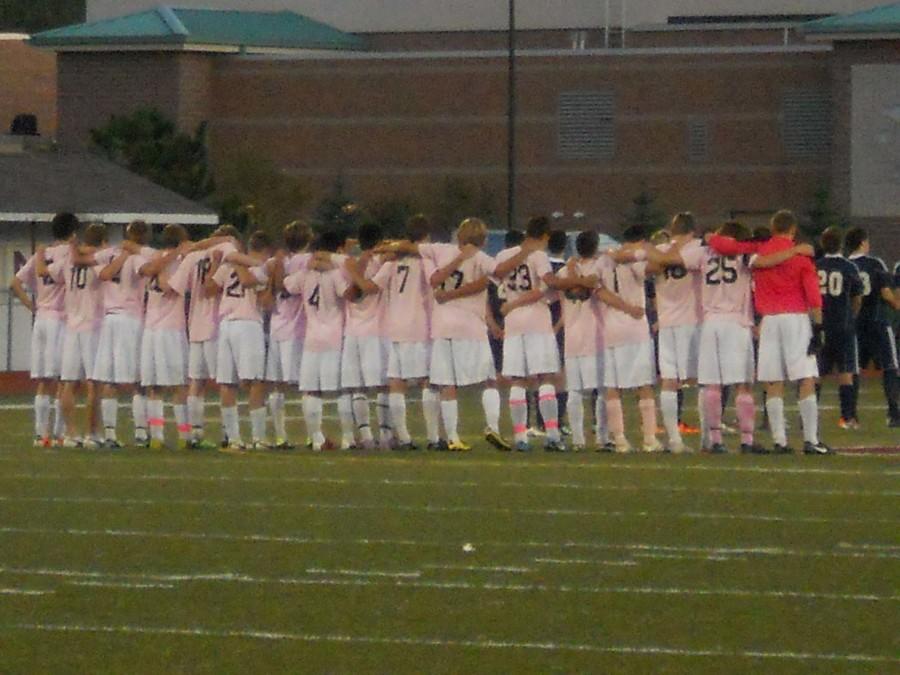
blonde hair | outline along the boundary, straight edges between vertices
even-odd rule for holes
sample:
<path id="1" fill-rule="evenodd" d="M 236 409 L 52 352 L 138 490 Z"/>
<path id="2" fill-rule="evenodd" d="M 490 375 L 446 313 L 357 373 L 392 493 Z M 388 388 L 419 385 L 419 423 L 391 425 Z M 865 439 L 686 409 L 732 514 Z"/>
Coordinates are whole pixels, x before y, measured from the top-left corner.
<path id="1" fill-rule="evenodd" d="M 484 244 L 487 236 L 487 226 L 481 219 L 472 217 L 462 221 L 457 230 L 457 241 L 460 246 L 471 244 L 480 247 Z"/>

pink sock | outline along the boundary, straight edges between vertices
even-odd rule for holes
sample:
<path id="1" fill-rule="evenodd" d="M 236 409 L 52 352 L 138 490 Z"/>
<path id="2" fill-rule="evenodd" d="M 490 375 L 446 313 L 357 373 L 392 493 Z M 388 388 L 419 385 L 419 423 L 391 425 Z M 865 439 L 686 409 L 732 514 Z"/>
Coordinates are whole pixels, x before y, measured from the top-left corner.
<path id="1" fill-rule="evenodd" d="M 644 441 L 647 445 L 655 442 L 657 429 L 656 406 L 654 397 L 639 400 L 639 407 L 641 418 Z"/>
<path id="2" fill-rule="evenodd" d="M 741 434 L 741 444 L 752 445 L 754 436 L 755 420 L 755 404 L 752 394 L 748 393 L 742 393 L 737 396 L 736 401 L 737 412 Z"/>
<path id="3" fill-rule="evenodd" d="M 607 399 L 606 403 L 607 417 L 607 423 L 609 431 L 615 438 L 619 438 L 624 435 L 624 422 L 622 404 L 620 399 Z"/>
<path id="4" fill-rule="evenodd" d="M 709 439 L 712 444 L 722 444 L 722 439 L 721 425 L 722 413 L 721 405 L 722 399 L 722 395 L 721 388 L 717 386 L 708 386 L 704 388 L 704 400 L 706 421 L 709 429 Z"/>

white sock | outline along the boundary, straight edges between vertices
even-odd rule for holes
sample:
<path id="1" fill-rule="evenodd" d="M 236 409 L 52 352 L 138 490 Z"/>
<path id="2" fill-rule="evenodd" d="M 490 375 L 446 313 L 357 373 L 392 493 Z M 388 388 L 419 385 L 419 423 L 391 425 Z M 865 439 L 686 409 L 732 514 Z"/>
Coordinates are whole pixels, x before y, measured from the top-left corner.
<path id="1" fill-rule="evenodd" d="M 376 418 L 379 428 L 379 438 L 381 442 L 386 442 L 392 440 L 394 435 L 390 411 L 389 394 L 382 392 L 378 392 L 376 400 Z"/>
<path id="2" fill-rule="evenodd" d="M 164 402 L 160 399 L 147 399 L 147 415 L 151 438 L 157 440 L 164 440 Z"/>
<path id="3" fill-rule="evenodd" d="M 223 439 L 230 443 L 241 443 L 240 430 L 237 405 L 228 407 L 221 407 L 221 415 L 223 435 Z"/>
<path id="4" fill-rule="evenodd" d="M 118 404 L 117 398 L 103 398 L 101 401 L 101 417 L 105 433 L 106 439 L 112 440 L 116 439 Z"/>
<path id="5" fill-rule="evenodd" d="M 355 441 L 352 395 L 348 394 L 343 394 L 338 397 L 337 406 L 342 435 L 342 446 L 352 446 Z"/>
<path id="6" fill-rule="evenodd" d="M 572 441 L 575 446 L 585 446 L 586 444 L 584 429 L 584 409 L 582 391 L 569 391 L 567 408 L 568 412 L 570 426 L 572 431 Z"/>
<path id="7" fill-rule="evenodd" d="M 499 435 L 499 430 L 501 407 L 501 399 L 498 389 L 494 388 L 485 389 L 482 393 L 482 403 L 487 427 Z"/>
<path id="8" fill-rule="evenodd" d="M 320 446 L 326 440 L 322 431 L 322 414 L 323 404 L 322 399 L 318 396 L 308 394 L 304 394 L 302 403 L 303 407 L 304 417 L 308 433 L 312 440 L 314 445 Z"/>
<path id="9" fill-rule="evenodd" d="M 269 404 L 269 410 L 272 417 L 275 437 L 282 440 L 286 439 L 285 402 L 285 395 L 281 392 L 274 391 L 270 393 L 268 402 Z"/>
<path id="10" fill-rule="evenodd" d="M 260 407 L 252 410 L 250 410 L 251 432 L 251 438 L 253 442 L 263 442 L 266 434 L 266 414 L 267 410 L 265 406 Z"/>
<path id="11" fill-rule="evenodd" d="M 558 402 L 556 398 L 556 390 L 553 384 L 544 384 L 539 387 L 538 393 L 539 399 L 538 403 L 546 432 L 549 439 L 555 441 L 560 441 L 560 434 L 558 416 Z"/>
<path id="12" fill-rule="evenodd" d="M 815 394 L 799 401 L 798 404 L 802 423 L 804 439 L 807 443 L 818 444 L 818 404 Z"/>
<path id="13" fill-rule="evenodd" d="M 447 435 L 449 442 L 456 443 L 460 441 L 458 434 L 458 404 L 456 399 L 451 400 L 440 400 L 440 407 L 445 431 Z"/>
<path id="14" fill-rule="evenodd" d="M 662 414 L 663 422 L 670 444 L 681 445 L 682 438 L 678 428 L 678 392 L 662 390 L 660 393 L 660 406 Z"/>
<path id="15" fill-rule="evenodd" d="M 369 442 L 373 441 L 373 436 L 370 421 L 370 411 L 368 397 L 363 393 L 359 393 L 352 396 L 352 407 L 353 417 L 357 431 L 362 441 Z"/>
<path id="16" fill-rule="evenodd" d="M 705 387 L 701 386 L 698 389 L 698 413 L 700 428 L 700 448 L 708 448 L 710 444 L 709 433 L 709 426 L 706 417 L 705 406 L 703 402 L 705 394 Z"/>
<path id="17" fill-rule="evenodd" d="M 769 420 L 771 434 L 774 442 L 779 445 L 783 446 L 787 445 L 786 431 L 785 424 L 783 398 L 769 396 L 766 401 L 766 408 Z"/>
<path id="18" fill-rule="evenodd" d="M 199 439 L 203 437 L 203 433 L 205 417 L 204 401 L 202 397 L 194 396 L 187 396 L 188 417 L 192 430 L 192 438 Z"/>
<path id="19" fill-rule="evenodd" d="M 34 400 L 35 420 L 35 435 L 41 438 L 45 438 L 49 436 L 50 415 L 52 405 L 50 396 L 46 395 L 36 395 Z"/>
<path id="20" fill-rule="evenodd" d="M 140 440 L 145 440 L 148 436 L 148 427 L 147 398 L 141 394 L 134 394 L 132 400 L 132 410 L 134 425 L 135 439 Z"/>
<path id="21" fill-rule="evenodd" d="M 516 386 L 510 387 L 509 400 L 509 406 L 515 441 L 518 442 L 523 442 L 527 441 L 527 421 L 528 416 L 527 397 L 527 393 L 524 387 Z"/>
<path id="22" fill-rule="evenodd" d="M 595 427 L 596 441 L 598 446 L 602 446 L 609 442 L 609 436 L 607 416 L 607 411 L 605 397 L 605 388 L 599 388 L 597 398 L 595 404 Z"/>
<path id="23" fill-rule="evenodd" d="M 440 439 L 440 399 L 436 391 L 426 386 L 422 391 L 422 405 L 426 431 L 426 436 L 429 443 L 437 443 Z"/>
<path id="24" fill-rule="evenodd" d="M 409 443 L 411 439 L 407 426 L 406 415 L 406 403 L 405 394 L 401 393 L 390 393 L 389 396 L 390 417 L 393 423 L 394 432 L 401 443 Z"/>
<path id="25" fill-rule="evenodd" d="M 173 404 L 173 412 L 179 437 L 179 439 L 186 441 L 190 440 L 192 428 L 188 421 L 188 409 L 186 404 Z"/>
<path id="26" fill-rule="evenodd" d="M 58 398 L 54 398 L 52 402 L 53 420 L 53 437 L 60 438 L 66 435 L 65 421 L 62 412 L 61 403 Z"/>

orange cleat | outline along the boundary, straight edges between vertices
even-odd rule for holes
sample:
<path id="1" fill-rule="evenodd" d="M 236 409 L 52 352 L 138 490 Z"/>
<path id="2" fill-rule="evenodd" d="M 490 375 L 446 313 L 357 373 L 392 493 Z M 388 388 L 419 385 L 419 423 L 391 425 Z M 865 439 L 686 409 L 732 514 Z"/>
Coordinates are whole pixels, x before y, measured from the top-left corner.
<path id="1" fill-rule="evenodd" d="M 700 428 L 691 426 L 683 422 L 679 422 L 678 428 L 681 435 L 698 435 L 700 432 Z"/>

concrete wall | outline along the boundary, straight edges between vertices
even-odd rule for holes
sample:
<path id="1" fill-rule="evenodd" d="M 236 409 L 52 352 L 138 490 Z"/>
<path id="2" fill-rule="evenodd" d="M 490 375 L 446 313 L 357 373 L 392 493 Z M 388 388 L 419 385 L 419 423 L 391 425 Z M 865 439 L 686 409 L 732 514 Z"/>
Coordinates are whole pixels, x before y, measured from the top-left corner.
<path id="1" fill-rule="evenodd" d="M 56 57 L 54 53 L 32 48 L 25 43 L 23 36 L 7 35 L 0 34 L 0 132 L 7 133 L 14 117 L 21 113 L 31 113 L 37 115 L 40 134 L 52 137 L 56 131 L 56 90 L 57 84 Z"/>

